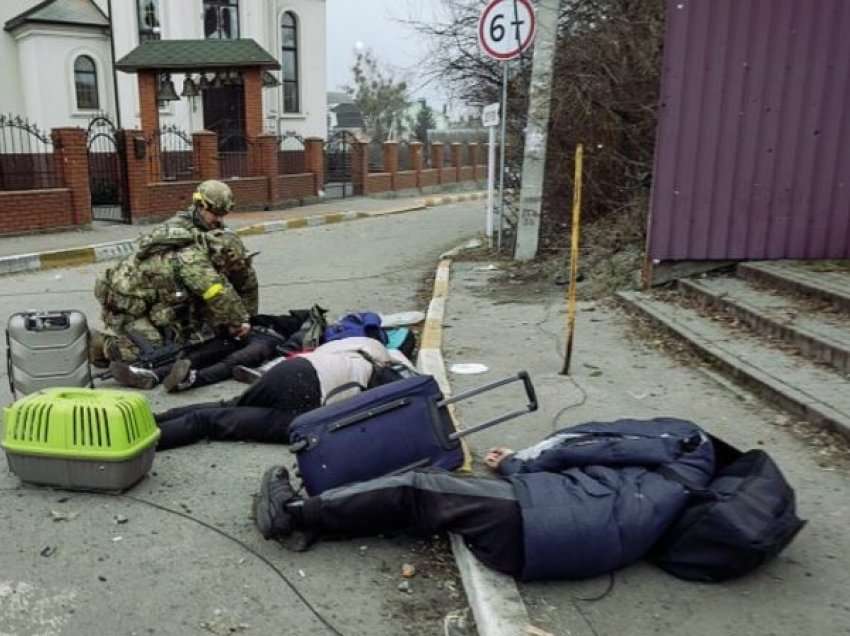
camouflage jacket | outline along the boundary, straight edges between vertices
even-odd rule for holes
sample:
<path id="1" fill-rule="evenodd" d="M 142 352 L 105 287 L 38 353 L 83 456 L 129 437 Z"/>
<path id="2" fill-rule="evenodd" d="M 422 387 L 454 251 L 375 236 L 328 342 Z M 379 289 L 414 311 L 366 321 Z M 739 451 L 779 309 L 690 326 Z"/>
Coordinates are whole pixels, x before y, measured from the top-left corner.
<path id="1" fill-rule="evenodd" d="M 247 323 L 257 301 L 256 275 L 254 275 L 253 292 L 250 280 L 240 281 L 248 293 L 245 303 L 226 275 L 218 270 L 212 260 L 207 238 L 209 233 L 197 227 L 190 211 L 178 215 L 156 227 L 152 232 L 140 238 L 138 251 L 98 278 L 94 292 L 103 307 L 105 316 L 119 314 L 134 316 L 148 316 L 153 324 L 162 329 L 169 328 L 182 332 L 200 332 L 205 322 L 214 329 Z"/>

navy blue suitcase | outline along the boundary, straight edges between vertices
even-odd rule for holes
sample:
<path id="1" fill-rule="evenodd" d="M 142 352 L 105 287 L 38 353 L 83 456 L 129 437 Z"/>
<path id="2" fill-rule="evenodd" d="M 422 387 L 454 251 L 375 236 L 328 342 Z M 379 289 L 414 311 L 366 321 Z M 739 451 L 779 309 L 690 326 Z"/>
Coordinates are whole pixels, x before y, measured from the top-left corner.
<path id="1" fill-rule="evenodd" d="M 422 467 L 435 467 L 453 471 L 463 464 L 464 456 L 460 438 L 538 409 L 533 385 L 527 373 L 523 371 L 516 376 L 495 382 L 446 400 L 434 378 L 426 375 L 395 381 L 364 392 L 352 398 L 311 411 L 298 417 L 290 427 L 290 448 L 296 455 L 300 476 L 308 495 L 317 495 L 331 488 Z M 451 404 L 517 381 L 523 382 L 529 401 L 527 407 L 462 431 L 456 431 L 447 408 Z"/>

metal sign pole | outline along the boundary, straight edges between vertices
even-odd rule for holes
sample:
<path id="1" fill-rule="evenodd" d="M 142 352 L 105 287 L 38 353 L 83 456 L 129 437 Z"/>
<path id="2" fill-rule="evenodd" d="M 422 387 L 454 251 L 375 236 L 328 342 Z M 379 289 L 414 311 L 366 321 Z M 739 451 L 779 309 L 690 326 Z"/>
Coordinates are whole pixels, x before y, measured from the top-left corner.
<path id="1" fill-rule="evenodd" d="M 498 221 L 498 231 L 497 248 L 500 252 L 502 245 L 502 237 L 504 226 L 504 188 L 505 174 L 506 152 L 506 125 L 508 117 L 507 100 L 509 73 L 509 62 L 505 61 L 503 65 L 503 80 L 502 93 L 500 151 L 499 194 Z"/>
<path id="2" fill-rule="evenodd" d="M 489 126 L 489 132 L 488 155 L 488 191 L 487 206 L 486 231 L 489 247 L 493 248 L 494 223 L 495 183 L 496 159 L 496 150 L 495 146 L 496 142 L 496 126 Z"/>

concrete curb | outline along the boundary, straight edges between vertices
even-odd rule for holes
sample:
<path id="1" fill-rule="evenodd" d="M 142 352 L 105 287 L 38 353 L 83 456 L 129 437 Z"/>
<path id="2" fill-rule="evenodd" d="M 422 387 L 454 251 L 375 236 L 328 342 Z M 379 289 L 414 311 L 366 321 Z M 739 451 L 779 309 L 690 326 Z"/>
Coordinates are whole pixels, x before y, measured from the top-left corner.
<path id="1" fill-rule="evenodd" d="M 0 276 L 21 273 L 68 267 L 82 266 L 121 258 L 131 253 L 135 247 L 135 239 L 124 240 L 66 249 L 0 257 Z M 241 236 L 252 236 L 378 217 L 419 211 L 431 207 L 481 199 L 486 197 L 486 193 L 474 192 L 461 195 L 456 195 L 441 197 L 437 203 L 430 197 L 416 203 L 378 212 L 361 212 L 351 211 L 324 214 L 272 221 L 237 228 L 236 232 Z"/>
<path id="2" fill-rule="evenodd" d="M 453 553 L 460 572 L 467 597 L 475 618 L 479 636 L 519 636 L 529 633 L 530 619 L 514 579 L 485 567 L 469 550 L 460 536 L 451 535 Z M 418 360 L 420 370 L 435 377 L 445 395 L 452 394 L 441 351 L 442 339 L 442 330 L 449 288 L 451 260 L 447 258 L 439 262 L 434 285 L 434 292 L 426 318 Z M 464 445 L 467 464 L 464 468 L 469 469 L 472 456 Z M 458 419 L 457 414 L 450 408 L 451 416 L 457 425 Z"/>

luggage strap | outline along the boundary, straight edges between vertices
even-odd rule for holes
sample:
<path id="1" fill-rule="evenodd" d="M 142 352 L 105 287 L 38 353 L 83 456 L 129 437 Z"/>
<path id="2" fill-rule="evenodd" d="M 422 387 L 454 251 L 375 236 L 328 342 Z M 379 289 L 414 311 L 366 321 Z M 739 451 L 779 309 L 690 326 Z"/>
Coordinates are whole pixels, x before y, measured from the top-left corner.
<path id="1" fill-rule="evenodd" d="M 360 393 L 367 389 L 357 382 L 350 382 L 341 385 L 330 391 L 325 398 L 322 405 L 327 405 L 330 399 L 341 393 L 343 393 L 355 388 L 359 389 Z"/>
<path id="2" fill-rule="evenodd" d="M 341 429 L 386 413 L 407 406 L 413 401 L 409 398 L 401 398 L 392 402 L 356 413 L 346 418 L 341 419 L 329 428 L 329 432 L 335 432 Z"/>

